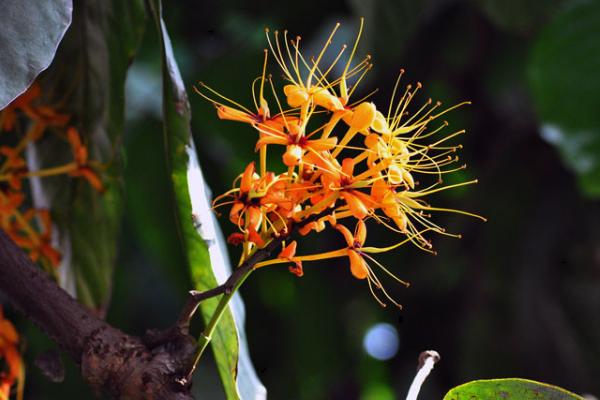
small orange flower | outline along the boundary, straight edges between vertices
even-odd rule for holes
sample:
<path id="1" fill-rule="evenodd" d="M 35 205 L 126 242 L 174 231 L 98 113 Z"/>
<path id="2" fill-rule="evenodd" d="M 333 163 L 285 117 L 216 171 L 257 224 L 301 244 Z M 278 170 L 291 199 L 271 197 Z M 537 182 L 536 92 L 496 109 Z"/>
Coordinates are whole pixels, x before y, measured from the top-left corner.
<path id="1" fill-rule="evenodd" d="M 25 197 L 24 193 L 18 192 L 14 192 L 10 191 L 4 196 L 0 197 L 0 217 L 4 218 L 13 214 L 17 210 L 19 206 L 21 206 Z"/>
<path id="2" fill-rule="evenodd" d="M 17 118 L 16 110 L 31 110 L 33 106 L 31 104 L 32 101 L 39 97 L 41 91 L 38 84 L 34 83 L 27 91 L 22 94 L 4 109 L 0 113 L 0 131 L 12 131 Z"/>
<path id="3" fill-rule="evenodd" d="M 355 218 L 359 219 L 363 219 L 371 213 L 374 204 L 368 194 L 362 192 L 360 189 L 366 186 L 363 180 L 354 176 L 355 162 L 352 158 L 343 158 L 341 168 L 335 159 L 331 159 L 327 162 L 327 157 L 321 157 L 314 161 L 322 167 L 321 181 L 326 191 L 337 194 L 330 199 L 330 205 L 334 204 L 339 196 L 344 200 L 348 209 Z M 327 192 L 322 195 L 327 197 Z"/>
<path id="4" fill-rule="evenodd" d="M 368 277 L 369 273 L 369 268 L 362 256 L 361 249 L 366 239 L 366 227 L 363 221 L 359 220 L 356 226 L 354 234 L 352 234 L 344 225 L 336 225 L 335 228 L 342 233 L 346 241 L 348 247 L 347 254 L 350 261 L 350 268 L 353 276 L 354 276 L 358 279 L 364 279 Z"/>
<path id="5" fill-rule="evenodd" d="M 299 277 L 303 276 L 302 262 L 294 259 L 296 253 L 297 245 L 297 241 L 292 241 L 291 243 L 282 249 L 277 258 L 290 261 L 294 264 L 289 267 L 289 271 L 295 275 Z"/>
<path id="6" fill-rule="evenodd" d="M 273 127 L 264 128 L 259 124 L 257 129 L 260 131 L 260 137 L 255 148 L 259 149 L 269 144 L 274 144 L 286 146 L 286 150 L 282 158 L 285 165 L 289 167 L 299 165 L 302 160 L 305 153 L 310 152 L 317 153 L 333 149 L 336 145 L 337 141 L 337 137 L 332 137 L 321 139 L 308 139 L 302 130 L 304 128 L 298 124 L 298 121 L 289 121 L 284 129 L 277 129 Z"/>
<path id="7" fill-rule="evenodd" d="M 24 215 L 25 220 L 29 223 L 36 217 L 38 222 L 40 234 L 34 242 L 33 240 L 29 248 L 29 256 L 35 263 L 40 257 L 44 257 L 49 262 L 51 266 L 55 268 L 59 266 L 61 259 L 61 254 L 51 245 L 52 237 L 52 225 L 49 210 L 45 209 L 29 209 Z"/>
<path id="8" fill-rule="evenodd" d="M 23 363 L 18 348 L 19 340 L 19 336 L 12 322 L 4 318 L 2 307 L 0 304 L 0 360 L 4 360 L 5 370 L 0 370 L 0 398 L 7 399 L 9 398 L 12 386 L 23 379 Z M 23 389 L 22 384 L 17 387 L 17 396 L 22 399 L 23 393 Z"/>
<path id="9" fill-rule="evenodd" d="M 91 185 L 95 189 L 99 192 L 104 192 L 104 185 L 94 170 L 88 165 L 88 148 L 81 143 L 81 138 L 76 128 L 70 126 L 67 130 L 67 138 L 71 146 L 75 163 L 77 164 L 77 168 L 69 172 L 69 175 L 76 177 L 84 177 Z"/>

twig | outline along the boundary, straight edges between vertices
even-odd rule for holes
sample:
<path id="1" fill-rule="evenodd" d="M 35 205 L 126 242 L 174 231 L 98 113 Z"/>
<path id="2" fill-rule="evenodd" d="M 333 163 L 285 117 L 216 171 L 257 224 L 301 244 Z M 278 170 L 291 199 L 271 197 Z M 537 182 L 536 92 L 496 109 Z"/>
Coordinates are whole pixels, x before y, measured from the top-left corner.
<path id="1" fill-rule="evenodd" d="M 207 324 L 198 341 L 198 348 L 193 362 L 190 367 L 187 375 L 183 382 L 189 382 L 204 351 L 212 339 L 212 335 L 224 311 L 235 292 L 254 269 L 255 265 L 264 260 L 268 257 L 300 228 L 309 223 L 319 219 L 330 212 L 328 209 L 318 214 L 312 215 L 306 218 L 300 223 L 295 224 L 287 233 L 275 237 L 263 248 L 258 250 L 240 265 L 230 276 L 225 283 L 217 287 L 204 292 L 190 292 L 191 296 L 184 307 L 180 316 L 177 326 L 184 329 L 189 329 L 189 323 L 198 306 L 202 300 L 215 296 L 222 293 L 224 295 L 221 299 L 211 319 Z"/>
<path id="2" fill-rule="evenodd" d="M 187 301 L 180 313 L 180 315 L 176 325 L 179 329 L 181 333 L 187 334 L 189 330 L 190 321 L 201 302 L 207 299 L 217 296 L 226 292 L 226 285 L 223 284 L 212 289 L 202 292 L 193 290 L 189 292 L 189 296 Z"/>
<path id="3" fill-rule="evenodd" d="M 419 356 L 418 361 L 418 370 L 416 375 L 410 387 L 406 400 L 417 400 L 418 395 L 422 385 L 430 373 L 434 366 L 440 359 L 440 355 L 436 351 L 431 350 L 427 351 L 423 351 Z"/>
<path id="4" fill-rule="evenodd" d="M 205 300 L 222 294 L 229 295 L 231 291 L 239 285 L 241 279 L 245 279 L 257 263 L 263 261 L 273 253 L 284 241 L 289 239 L 299 228 L 326 215 L 330 211 L 326 211 L 307 217 L 302 222 L 295 225 L 287 234 L 276 237 L 263 248 L 258 250 L 248 259 L 241 264 L 229 277 L 226 282 L 214 288 L 201 292 L 193 290 L 189 292 L 189 296 L 181 311 L 175 326 L 181 333 L 188 334 L 190 322 L 200 303 Z"/>

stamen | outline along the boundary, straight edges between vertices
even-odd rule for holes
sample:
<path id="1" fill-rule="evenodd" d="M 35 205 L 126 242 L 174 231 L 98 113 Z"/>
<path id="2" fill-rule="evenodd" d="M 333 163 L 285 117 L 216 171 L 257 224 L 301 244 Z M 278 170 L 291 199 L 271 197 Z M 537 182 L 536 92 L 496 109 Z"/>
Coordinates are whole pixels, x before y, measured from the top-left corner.
<path id="1" fill-rule="evenodd" d="M 306 82 L 306 87 L 309 88 L 311 87 L 312 78 L 314 74 L 316 68 L 323 56 L 325 52 L 331 43 L 334 36 L 340 25 L 340 23 L 338 22 L 329 36 L 326 42 L 320 52 L 316 60 L 312 69 L 310 69 Z"/>

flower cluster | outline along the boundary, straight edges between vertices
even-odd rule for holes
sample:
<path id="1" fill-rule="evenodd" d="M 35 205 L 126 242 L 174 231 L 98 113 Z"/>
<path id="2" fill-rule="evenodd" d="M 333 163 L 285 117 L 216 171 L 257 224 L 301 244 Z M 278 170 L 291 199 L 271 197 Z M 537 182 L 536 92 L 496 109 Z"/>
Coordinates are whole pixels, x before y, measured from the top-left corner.
<path id="1" fill-rule="evenodd" d="M 17 398 L 22 400 L 23 396 L 24 371 L 22 360 L 17 347 L 19 343 L 19 335 L 11 322 L 4 318 L 2 307 L 0 305 L 0 360 L 4 360 L 4 366 L 0 370 L 0 399 L 9 399 L 12 386 L 17 384 Z"/>
<path id="2" fill-rule="evenodd" d="M 409 241 L 425 251 L 434 252 L 424 233 L 434 232 L 455 237 L 430 220 L 430 211 L 448 211 L 478 216 L 462 211 L 433 207 L 424 200 L 427 195 L 454 187 L 471 184 L 475 181 L 443 186 L 443 175 L 466 167 L 451 167 L 458 161 L 457 152 L 462 146 L 449 144 L 462 130 L 446 134 L 447 121 L 438 122 L 443 115 L 467 102 L 443 109 L 440 102 L 428 101 L 414 112 L 409 106 L 421 88 L 421 83 L 400 88 L 401 71 L 395 83 L 391 100 L 385 111 L 366 99 L 352 100 L 353 94 L 372 65 L 369 56 L 355 62 L 356 51 L 362 30 L 361 26 L 350 55 L 342 63 L 347 47 L 332 55 L 328 53 L 339 23 L 317 55 L 307 59 L 300 50 L 300 36 L 290 40 L 287 32 L 266 32 L 270 49 L 265 51 L 262 75 L 253 82 L 254 109 L 247 108 L 201 83 L 195 90 L 215 105 L 219 119 L 246 123 L 257 132 L 256 150 L 259 154 L 258 169 L 252 161 L 234 183 L 234 188 L 214 200 L 214 208 L 230 205 L 229 220 L 240 229 L 229 237 L 229 242 L 243 245 L 241 262 L 276 238 L 288 238 L 294 228 L 303 236 L 313 231 L 322 232 L 328 225 L 341 233 L 347 245 L 340 249 L 318 254 L 296 255 L 297 241 L 285 244 L 277 258 L 258 263 L 256 267 L 282 263 L 291 263 L 290 271 L 302 276 L 302 262 L 347 256 L 353 277 L 366 280 L 374 297 L 384 306 L 384 299 L 397 304 L 387 293 L 375 272 L 373 265 L 400 282 L 406 284 L 374 259 L 372 254 L 391 250 Z M 382 248 L 365 246 L 368 221 L 375 221 L 404 237 L 398 243 Z M 286 82 L 280 95 L 267 68 L 269 55 L 274 58 Z M 281 147 L 281 164 L 272 171 L 267 168 L 267 149 Z M 429 187 L 420 187 L 418 178 L 427 175 L 434 177 L 434 181 Z M 339 221 L 355 221 L 354 233 Z M 271 101 L 267 101 L 265 86 L 269 88 Z"/>
<path id="3" fill-rule="evenodd" d="M 97 191 L 103 191 L 103 185 L 95 170 L 97 164 L 88 159 L 88 149 L 82 142 L 80 134 L 75 127 L 69 125 L 70 116 L 42 103 L 40 85 L 34 84 L 23 94 L 0 112 L 0 131 L 4 136 L 3 142 L 12 144 L 0 146 L 0 227 L 22 248 L 27 251 L 33 261 L 38 261 L 51 273 L 60 263 L 60 254 L 52 245 L 52 225 L 49 210 L 28 207 L 23 182 L 26 178 L 65 175 L 85 178 Z M 39 140 L 50 131 L 65 140 L 71 148 L 73 160 L 65 164 L 42 169 L 30 170 L 24 156 L 29 145 Z M 14 133 L 14 137 L 9 137 L 5 132 Z"/>

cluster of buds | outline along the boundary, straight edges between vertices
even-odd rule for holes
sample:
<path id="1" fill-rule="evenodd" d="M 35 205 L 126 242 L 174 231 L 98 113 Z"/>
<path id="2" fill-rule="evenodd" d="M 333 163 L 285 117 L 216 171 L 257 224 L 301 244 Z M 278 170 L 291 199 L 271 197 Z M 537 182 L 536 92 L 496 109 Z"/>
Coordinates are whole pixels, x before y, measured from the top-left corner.
<path id="1" fill-rule="evenodd" d="M 104 191 L 102 182 L 95 171 L 99 165 L 88 159 L 88 149 L 83 143 L 78 130 L 69 124 L 70 116 L 42 103 L 40 86 L 35 82 L 27 91 L 0 112 L 0 134 L 14 133 L 13 137 L 6 137 L 3 142 L 12 144 L 0 146 L 0 227 L 11 237 L 14 242 L 26 251 L 34 262 L 39 262 L 48 272 L 53 272 L 60 262 L 61 255 L 52 244 L 52 224 L 49 210 L 31 207 L 26 198 L 23 179 L 64 175 L 84 178 L 98 191 Z M 42 169 L 30 170 L 24 154 L 28 147 L 50 132 L 62 138 L 71 149 L 73 160 L 65 164 Z"/>
<path id="2" fill-rule="evenodd" d="M 395 84 L 389 106 L 384 112 L 366 98 L 355 101 L 350 100 L 358 85 L 372 66 L 369 56 L 353 63 L 362 30 L 362 22 L 351 53 L 343 65 L 340 61 L 347 49 L 345 45 L 329 59 L 334 61 L 322 65 L 339 25 L 338 23 L 316 57 L 306 58 L 300 51 L 300 36 L 290 40 L 287 33 L 265 31 L 270 49 L 266 49 L 261 76 L 252 85 L 255 110 L 251 110 L 200 83 L 196 91 L 215 105 L 219 119 L 245 122 L 257 132 L 256 150 L 259 154 L 259 167 L 252 161 L 234 183 L 234 188 L 214 199 L 214 209 L 230 204 L 229 220 L 240 229 L 229 237 L 229 242 L 243 246 L 240 264 L 275 238 L 288 238 L 277 258 L 257 263 L 256 268 L 279 263 L 291 264 L 290 271 L 302 276 L 302 263 L 338 257 L 347 257 L 353 277 L 366 280 L 373 295 L 382 306 L 388 301 L 398 305 L 387 293 L 375 272 L 375 266 L 401 283 L 406 284 L 373 258 L 372 254 L 389 251 L 409 241 L 427 252 L 434 252 L 424 234 L 431 231 L 458 238 L 430 220 L 432 211 L 449 211 L 480 217 L 463 211 L 433 207 L 424 200 L 426 196 L 449 188 L 476 183 L 472 181 L 443 186 L 443 175 L 461 169 L 466 165 L 453 166 L 458 160 L 457 152 L 462 146 L 449 144 L 454 137 L 463 134 L 464 130 L 444 134 L 448 123 L 444 121 L 437 123 L 444 114 L 469 102 L 446 108 L 429 100 L 413 113 L 408 107 L 421 88 L 421 83 L 400 88 L 401 71 Z M 291 232 L 296 228 L 301 235 L 324 231 L 329 225 L 344 236 L 346 247 L 318 254 L 298 255 L 296 241 L 289 242 Z M 365 247 L 368 221 L 381 224 L 402 237 L 400 241 L 387 247 Z M 277 91 L 271 75 L 267 74 L 267 60 L 270 55 L 274 58 L 286 82 L 280 95 Z M 279 146 L 282 150 L 281 164 L 273 169 L 285 171 L 278 173 L 267 169 L 267 149 Z M 433 177 L 433 183 L 427 187 L 419 187 L 419 175 Z M 271 89 L 270 103 L 265 97 L 265 85 Z M 347 224 L 354 225 L 352 233 Z"/>

